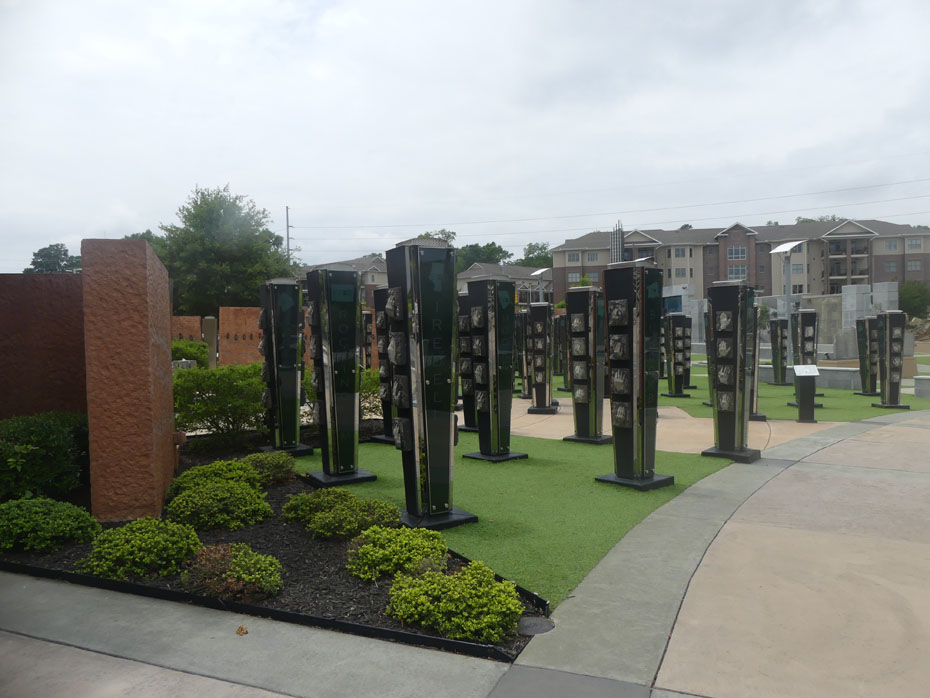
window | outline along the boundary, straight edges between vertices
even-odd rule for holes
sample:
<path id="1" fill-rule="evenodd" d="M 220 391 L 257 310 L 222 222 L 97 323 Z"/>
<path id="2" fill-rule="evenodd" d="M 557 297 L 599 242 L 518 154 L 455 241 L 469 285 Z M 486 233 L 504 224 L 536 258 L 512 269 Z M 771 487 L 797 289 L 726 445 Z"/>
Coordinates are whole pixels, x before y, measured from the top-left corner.
<path id="1" fill-rule="evenodd" d="M 672 248 L 667 248 L 667 259 L 670 259 L 672 254 Z"/>
<path id="2" fill-rule="evenodd" d="M 804 274 L 804 264 L 791 264 L 791 274 Z"/>
<path id="3" fill-rule="evenodd" d="M 898 243 L 897 239 L 890 239 L 885 241 L 885 251 L 897 251 L 898 247 Z"/>
<path id="4" fill-rule="evenodd" d="M 840 294 L 842 291 L 842 284 L 838 283 L 830 283 L 829 288 L 829 294 Z"/>
<path id="5" fill-rule="evenodd" d="M 596 251 L 590 252 L 590 250 L 587 254 L 587 261 L 590 262 L 597 262 L 598 258 L 598 252 Z"/>
<path id="6" fill-rule="evenodd" d="M 896 272 L 896 261 L 886 261 L 885 264 L 885 271 L 888 272 Z"/>
<path id="7" fill-rule="evenodd" d="M 729 246 L 727 249 L 727 260 L 743 260 L 747 259 L 747 252 L 746 247 L 742 246 Z"/>
<path id="8" fill-rule="evenodd" d="M 677 267 L 675 269 L 675 278 L 685 278 L 687 275 L 687 268 Z"/>
<path id="9" fill-rule="evenodd" d="M 370 273 L 369 276 L 369 282 L 371 283 L 375 283 L 376 281 L 376 277 L 375 273 Z"/>
<path id="10" fill-rule="evenodd" d="M 921 267 L 921 263 L 920 260 L 907 260 L 907 271 L 920 271 Z"/>
<path id="11" fill-rule="evenodd" d="M 689 258 L 693 257 L 693 249 L 694 248 L 690 247 L 688 249 L 688 254 Z"/>
<path id="12" fill-rule="evenodd" d="M 856 255 L 863 255 L 868 254 L 869 250 L 869 244 L 868 240 L 851 240 L 850 243 L 850 250 L 851 254 Z"/>
<path id="13" fill-rule="evenodd" d="M 804 244 L 803 242 L 792 248 L 792 252 L 801 253 L 804 251 Z"/>
<path id="14" fill-rule="evenodd" d="M 803 294 L 803 290 L 804 286 L 803 284 L 792 284 L 792 294 Z"/>
<path id="15" fill-rule="evenodd" d="M 708 247 L 707 250 L 707 255 L 709 256 L 715 254 L 715 251 L 713 247 Z"/>
<path id="16" fill-rule="evenodd" d="M 687 248 L 683 247 L 675 247 L 675 258 L 683 258 L 687 256 Z"/>
<path id="17" fill-rule="evenodd" d="M 693 267 L 691 268 L 689 268 L 689 277 L 693 278 L 693 271 L 694 271 Z"/>
<path id="18" fill-rule="evenodd" d="M 758 271 L 761 273 L 765 272 L 765 265 L 760 264 L 759 266 L 758 264 Z"/>
<path id="19" fill-rule="evenodd" d="M 566 259 L 568 263 L 575 262 L 580 262 L 580 252 L 567 252 Z"/>
<path id="20" fill-rule="evenodd" d="M 743 264 L 728 265 L 728 280 L 741 280 L 747 278 L 747 265 Z"/>
<path id="21" fill-rule="evenodd" d="M 599 281 L 599 272 L 587 272 L 586 275 L 588 278 L 590 282 L 595 282 Z"/>
<path id="22" fill-rule="evenodd" d="M 567 275 L 567 281 L 570 283 L 576 283 L 580 281 L 580 272 L 569 272 Z"/>
<path id="23" fill-rule="evenodd" d="M 840 241 L 834 240 L 829 242 L 829 255 L 845 255 L 847 251 L 847 241 L 844 240 Z"/>
<path id="24" fill-rule="evenodd" d="M 666 277 L 669 278 L 671 277 L 671 269 L 666 269 Z"/>
<path id="25" fill-rule="evenodd" d="M 908 250 L 922 250 L 922 240 L 919 238 L 907 238 L 906 242 L 906 246 Z"/>

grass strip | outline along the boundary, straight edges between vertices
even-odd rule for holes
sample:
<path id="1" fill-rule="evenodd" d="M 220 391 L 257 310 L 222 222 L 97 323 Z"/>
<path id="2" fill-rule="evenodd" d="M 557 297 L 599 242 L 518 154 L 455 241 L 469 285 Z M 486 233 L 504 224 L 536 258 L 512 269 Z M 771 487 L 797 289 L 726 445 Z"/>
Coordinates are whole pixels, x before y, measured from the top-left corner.
<path id="1" fill-rule="evenodd" d="M 444 531 L 448 546 L 470 558 L 483 561 L 501 575 L 547 598 L 554 606 L 564 600 L 592 568 L 632 528 L 646 516 L 697 481 L 727 465 L 727 461 L 698 455 L 657 452 L 656 471 L 675 476 L 675 485 L 650 492 L 640 492 L 594 481 L 594 477 L 614 471 L 612 447 L 512 436 L 511 450 L 529 453 L 529 459 L 496 463 L 461 458 L 462 454 L 478 450 L 478 439 L 475 433 L 462 433 L 455 451 L 453 504 L 479 516 L 479 523 Z M 359 466 L 378 475 L 378 481 L 351 486 L 357 496 L 382 499 L 403 507 L 403 480 L 400 452 L 383 444 L 360 444 Z M 315 455 L 297 460 L 301 472 L 321 469 L 319 450 Z"/>

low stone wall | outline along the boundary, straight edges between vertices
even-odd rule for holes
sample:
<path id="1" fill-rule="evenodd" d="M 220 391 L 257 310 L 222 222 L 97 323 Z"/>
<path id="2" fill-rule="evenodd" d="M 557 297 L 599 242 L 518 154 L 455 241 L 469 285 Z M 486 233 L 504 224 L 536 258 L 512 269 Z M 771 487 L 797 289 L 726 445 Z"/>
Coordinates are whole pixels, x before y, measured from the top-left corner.
<path id="1" fill-rule="evenodd" d="M 930 375 L 923 376 L 914 376 L 915 394 L 916 397 L 926 397 L 930 398 Z"/>
<path id="2" fill-rule="evenodd" d="M 171 321 L 171 336 L 172 340 L 182 339 L 192 341 L 202 341 L 201 316 L 172 316 Z"/>
<path id="3" fill-rule="evenodd" d="M 835 367 L 829 366 L 818 366 L 820 374 L 816 380 L 816 387 L 821 388 L 834 388 L 850 390 L 861 390 L 861 381 L 858 368 Z M 759 365 L 759 382 L 773 382 L 773 370 L 771 365 Z M 792 367 L 789 367 L 789 380 L 793 379 Z"/>

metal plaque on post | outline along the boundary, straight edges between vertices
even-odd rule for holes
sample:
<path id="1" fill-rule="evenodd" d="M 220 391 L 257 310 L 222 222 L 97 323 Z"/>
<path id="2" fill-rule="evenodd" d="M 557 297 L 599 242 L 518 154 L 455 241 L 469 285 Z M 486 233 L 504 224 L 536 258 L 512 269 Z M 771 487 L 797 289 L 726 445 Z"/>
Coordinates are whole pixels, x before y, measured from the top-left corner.
<path id="1" fill-rule="evenodd" d="M 893 409 L 910 409 L 909 405 L 900 402 L 901 386 L 904 363 L 904 338 L 906 319 L 906 314 L 899 310 L 891 310 L 878 315 L 877 330 L 879 349 L 879 366 L 881 389 L 881 403 L 872 403 L 872 407 L 877 407 Z"/>
<path id="2" fill-rule="evenodd" d="M 571 378 L 575 433 L 563 440 L 597 444 L 611 444 L 613 436 L 603 434 L 604 370 L 604 353 L 603 300 L 600 304 L 602 321 L 598 322 L 598 300 L 604 297 L 599 287 L 571 287 L 566 294 L 566 306 L 568 321 L 570 361 L 569 368 Z M 620 356 L 625 355 L 632 349 L 618 339 L 616 343 L 608 348 L 608 353 Z"/>
<path id="3" fill-rule="evenodd" d="M 374 326 L 376 338 L 374 343 L 378 358 L 379 382 L 379 397 L 382 415 L 382 434 L 372 436 L 370 441 L 394 445 L 393 430 L 393 420 L 391 395 L 392 383 L 391 365 L 388 356 L 388 346 L 390 337 L 389 320 L 385 312 L 388 293 L 388 286 L 379 286 L 373 292 L 375 309 Z"/>
<path id="4" fill-rule="evenodd" d="M 392 373 L 392 398 L 395 415 L 393 426 L 395 445 L 402 453 L 406 510 L 402 512 L 402 521 L 406 526 L 439 529 L 477 521 L 477 517 L 452 505 L 453 450 L 455 435 L 455 387 L 453 383 L 457 322 L 454 249 L 403 244 L 387 251 L 388 295 L 385 311 L 389 319 L 390 340 L 388 350 Z"/>
<path id="5" fill-rule="evenodd" d="M 708 298 L 712 343 L 708 343 L 708 356 L 714 352 L 713 374 L 708 377 L 714 385 L 712 394 L 714 399 L 715 447 L 703 451 L 702 455 L 723 457 L 747 464 L 761 458 L 760 450 L 747 448 L 750 405 L 750 392 L 755 328 L 754 315 L 754 290 L 742 281 L 713 282 L 708 291 Z"/>
<path id="6" fill-rule="evenodd" d="M 690 318 L 683 313 L 673 312 L 665 315 L 664 327 L 666 340 L 666 371 L 668 383 L 668 392 L 661 395 L 668 397 L 691 397 L 688 393 L 684 392 L 685 383 L 685 368 L 687 364 L 689 376 L 690 374 L 690 336 L 688 338 L 687 358 L 685 352 L 685 330 L 687 325 L 688 333 L 690 334 Z"/>
<path id="7" fill-rule="evenodd" d="M 607 369 L 610 401 L 610 418 L 613 441 L 615 472 L 597 477 L 596 480 L 643 490 L 648 490 L 674 484 L 674 477 L 654 473 L 655 461 L 660 350 L 660 334 L 662 303 L 662 271 L 651 259 L 611 264 L 604 273 L 606 312 Z M 629 346 L 629 351 L 619 348 Z"/>
<path id="8" fill-rule="evenodd" d="M 360 402 L 361 360 L 363 329 L 360 301 L 360 277 L 357 271 L 317 269 L 307 273 L 308 304 L 307 317 L 312 339 L 313 385 L 316 395 L 313 412 L 320 434 L 323 470 L 308 473 L 308 478 L 316 488 L 376 480 L 375 475 L 358 467 L 358 445 Z"/>
<path id="9" fill-rule="evenodd" d="M 856 319 L 857 347 L 858 353 L 861 390 L 855 394 L 867 396 L 879 396 L 880 394 L 877 389 L 878 367 L 877 317 L 873 316 Z"/>
<path id="10" fill-rule="evenodd" d="M 528 408 L 528 414 L 555 414 L 558 410 L 558 403 L 552 400 L 551 393 L 552 365 L 551 357 L 558 353 L 551 351 L 552 323 L 552 304 L 545 302 L 531 303 L 529 314 L 529 322 L 531 331 L 528 335 L 526 350 L 530 358 L 528 367 L 531 379 L 532 406 Z"/>
<path id="11" fill-rule="evenodd" d="M 551 325 L 550 356 L 552 376 L 564 376 L 565 369 L 564 358 L 564 315 L 553 315 L 551 319 Z"/>
<path id="12" fill-rule="evenodd" d="M 772 359 L 773 379 L 769 384 L 773 385 L 782 386 L 792 385 L 787 379 L 788 355 L 788 321 L 786 317 L 779 319 L 773 319 L 769 321 L 770 338 Z"/>
<path id="13" fill-rule="evenodd" d="M 666 341 L 666 327 L 665 316 L 664 311 L 660 321 L 660 369 L 659 376 L 660 380 L 667 378 L 668 347 Z"/>
<path id="14" fill-rule="evenodd" d="M 527 454 L 510 451 L 511 412 L 513 397 L 512 391 L 515 353 L 514 348 L 514 300 L 515 284 L 509 281 L 489 280 L 477 280 L 468 283 L 471 326 L 472 360 L 480 451 L 467 454 L 463 457 L 497 462 L 526 458 Z"/>
<path id="15" fill-rule="evenodd" d="M 464 292 L 458 295 L 457 321 L 458 325 L 458 372 L 460 377 L 464 424 L 458 424 L 458 430 L 468 432 L 478 432 L 478 424 L 475 406 L 475 392 L 472 347 L 471 330 L 471 306 L 468 293 Z"/>
<path id="16" fill-rule="evenodd" d="M 304 323 L 301 288 L 294 279 L 271 279 L 260 287 L 261 310 L 259 317 L 259 329 L 262 334 L 259 350 L 263 357 L 262 378 L 264 384 L 263 403 L 266 410 L 266 423 L 269 428 L 272 446 L 262 450 L 284 450 L 296 456 L 310 455 L 313 451 L 311 447 L 300 444 L 300 407 L 303 400 L 303 387 Z"/>
<path id="17" fill-rule="evenodd" d="M 691 375 L 692 363 L 691 359 L 692 341 L 692 328 L 693 322 L 691 316 L 686 315 L 683 327 L 683 374 L 684 378 L 682 387 L 686 390 L 693 390 L 698 389 L 696 385 L 691 384 Z"/>

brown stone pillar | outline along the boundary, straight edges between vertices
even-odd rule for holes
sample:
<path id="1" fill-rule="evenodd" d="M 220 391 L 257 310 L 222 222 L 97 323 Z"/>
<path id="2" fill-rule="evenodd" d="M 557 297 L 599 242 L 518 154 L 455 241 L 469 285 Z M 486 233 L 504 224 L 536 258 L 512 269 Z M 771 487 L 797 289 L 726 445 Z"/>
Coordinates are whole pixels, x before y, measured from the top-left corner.
<path id="1" fill-rule="evenodd" d="M 166 490 L 172 479 L 175 465 L 174 421 L 170 342 L 171 318 L 168 273 L 149 245 L 143 240 L 83 240 L 82 244 L 84 327 L 88 416 L 90 437 L 91 513 L 105 522 L 160 515 Z"/>

